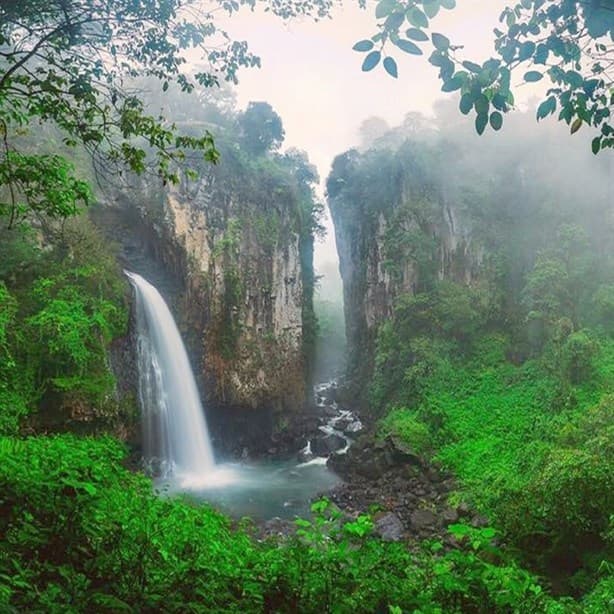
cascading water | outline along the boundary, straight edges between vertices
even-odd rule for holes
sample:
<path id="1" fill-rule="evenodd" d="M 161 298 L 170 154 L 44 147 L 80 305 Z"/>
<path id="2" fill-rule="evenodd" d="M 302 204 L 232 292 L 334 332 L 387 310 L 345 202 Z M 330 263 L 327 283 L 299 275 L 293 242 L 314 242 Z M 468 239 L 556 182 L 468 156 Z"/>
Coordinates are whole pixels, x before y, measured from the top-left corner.
<path id="1" fill-rule="evenodd" d="M 185 348 L 171 312 L 157 289 L 139 275 L 125 271 L 134 286 L 136 294 L 138 346 L 137 350 L 139 377 L 139 395 L 141 403 L 145 459 L 162 477 L 187 476 L 204 478 L 214 473 L 215 465 L 212 448 L 202 407 L 192 371 Z"/>
<path id="2" fill-rule="evenodd" d="M 288 461 L 247 465 L 227 463 L 215 465 L 203 411 L 186 351 L 171 313 L 157 289 L 139 275 L 125 271 L 135 289 L 138 339 L 139 400 L 141 405 L 145 459 L 157 478 L 155 482 L 161 493 L 170 494 L 190 492 L 195 498 L 217 503 L 234 515 L 267 518 L 274 516 L 292 517 L 296 513 L 308 514 L 310 498 L 333 487 L 339 480 L 325 465 L 326 457 L 317 457 L 305 462 Z M 351 412 L 336 412 L 321 429 L 326 435 L 342 433 L 336 430 L 339 420 L 352 421 Z"/>

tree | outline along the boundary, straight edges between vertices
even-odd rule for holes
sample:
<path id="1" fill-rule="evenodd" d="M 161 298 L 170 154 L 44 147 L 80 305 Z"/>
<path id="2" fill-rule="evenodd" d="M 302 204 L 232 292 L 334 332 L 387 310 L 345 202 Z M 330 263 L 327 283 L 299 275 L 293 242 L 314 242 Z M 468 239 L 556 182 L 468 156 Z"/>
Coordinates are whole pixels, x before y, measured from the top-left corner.
<path id="1" fill-rule="evenodd" d="M 435 32 L 428 33 L 433 18 L 443 9 L 454 9 L 457 0 L 379 0 L 375 12 L 379 32 L 356 43 L 353 49 L 364 54 L 362 71 L 369 71 L 380 65 L 395 79 L 399 74 L 393 54 L 399 50 L 412 55 L 424 55 L 424 45 L 430 43 L 433 49 L 428 61 L 438 69 L 444 92 L 460 91 L 459 109 L 464 114 L 475 113 L 475 129 L 481 135 L 489 124 L 495 131 L 501 128 L 504 114 L 514 107 L 514 97 L 511 85 L 512 72 L 524 68 L 524 83 L 539 82 L 546 76 L 552 83 L 537 111 L 537 120 L 558 112 L 558 118 L 568 124 L 573 135 L 585 124 L 596 130 L 591 146 L 595 155 L 602 149 L 614 146 L 614 123 L 610 120 L 614 103 L 614 0 L 525 0 L 505 8 L 500 17 L 501 27 L 494 30 L 496 55 L 480 63 L 462 58 L 462 46 L 454 43 L 445 35 Z"/>
<path id="2" fill-rule="evenodd" d="M 261 155 L 269 151 L 277 150 L 283 142 L 285 135 L 281 118 L 273 109 L 269 103 L 265 102 L 257 102 L 251 101 L 246 110 L 239 118 L 239 123 L 242 133 L 242 143 L 245 149 L 250 153 L 254 155 Z"/>
<path id="3" fill-rule="evenodd" d="M 380 117 L 374 116 L 364 119 L 359 128 L 359 132 L 361 140 L 361 144 L 362 148 L 367 149 L 374 145 L 376 141 L 388 133 L 391 129 L 388 123 Z"/>
<path id="4" fill-rule="evenodd" d="M 212 87 L 224 80 L 235 81 L 239 66 L 259 66 L 259 59 L 249 52 L 245 42 L 234 41 L 213 21 L 216 11 L 235 12 L 243 5 L 254 7 L 256 0 L 212 0 L 205 5 L 198 0 L 2 0 L 0 10 L 0 216 L 7 216 L 9 228 L 34 213 L 55 218 L 73 214 L 90 199 L 87 189 L 75 176 L 71 165 L 57 156 L 24 155 L 19 152 L 18 134 L 35 127 L 37 123 L 51 123 L 61 130 L 66 146 L 84 146 L 98 164 L 115 164 L 141 174 L 147 169 L 151 159 L 155 160 L 154 168 L 163 181 L 178 182 L 177 163 L 183 160 L 187 150 L 200 150 L 207 161 L 214 162 L 219 158 L 211 134 L 205 130 L 198 136 L 183 134 L 163 117 L 148 114 L 138 91 L 131 86 L 135 78 L 152 77 L 159 81 L 164 92 L 173 81 L 184 91 L 191 92 L 196 86 Z M 320 0 L 297 3 L 292 0 L 260 0 L 268 9 L 284 19 L 298 15 L 324 16 L 330 8 L 331 0 Z M 191 75 L 184 51 L 191 48 L 199 50 L 206 69 Z M 62 193 L 59 205 L 51 193 L 57 189 Z M 27 171 L 30 167 L 36 170 L 31 177 Z"/>

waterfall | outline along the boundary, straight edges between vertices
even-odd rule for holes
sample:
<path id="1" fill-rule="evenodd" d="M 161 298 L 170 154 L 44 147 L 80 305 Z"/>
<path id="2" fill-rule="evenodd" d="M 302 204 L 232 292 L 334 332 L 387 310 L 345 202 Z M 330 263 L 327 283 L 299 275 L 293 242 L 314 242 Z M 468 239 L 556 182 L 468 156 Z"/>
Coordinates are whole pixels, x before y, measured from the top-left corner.
<path id="1" fill-rule="evenodd" d="M 125 271 L 134 286 L 136 294 L 137 316 L 139 388 L 139 398 L 142 410 L 143 439 L 145 458 L 155 472 L 165 477 L 178 476 L 204 476 L 214 471 L 215 463 L 202 406 L 186 351 L 173 317 L 167 305 L 157 289 L 139 275 Z"/>

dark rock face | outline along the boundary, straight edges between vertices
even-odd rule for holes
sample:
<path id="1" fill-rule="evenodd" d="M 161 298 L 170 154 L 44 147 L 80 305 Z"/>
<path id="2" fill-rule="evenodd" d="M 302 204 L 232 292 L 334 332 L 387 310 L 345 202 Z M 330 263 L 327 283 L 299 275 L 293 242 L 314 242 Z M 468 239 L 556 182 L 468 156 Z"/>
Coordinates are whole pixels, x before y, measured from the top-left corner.
<path id="1" fill-rule="evenodd" d="M 399 517 L 394 513 L 387 513 L 376 518 L 374 524 L 374 532 L 386 541 L 398 541 L 402 539 L 404 531 L 403 525 Z"/>
<path id="2" fill-rule="evenodd" d="M 380 478 L 391 469 L 405 464 L 412 466 L 418 465 L 422 462 L 419 457 L 410 451 L 401 447 L 394 439 L 388 438 L 382 442 L 374 442 L 368 438 L 363 438 L 354 444 L 347 455 L 330 458 L 329 465 L 342 476 L 355 474 L 373 480 Z"/>
<path id="3" fill-rule="evenodd" d="M 438 519 L 436 513 L 429 509 L 417 509 L 411 513 L 410 518 L 411 525 L 414 530 L 419 533 L 431 529 L 435 527 Z"/>
<path id="4" fill-rule="evenodd" d="M 333 434 L 321 436 L 315 438 L 311 440 L 311 447 L 312 453 L 316 456 L 327 456 L 345 447 L 346 443 L 345 439 L 333 433 Z"/>
<path id="5" fill-rule="evenodd" d="M 227 452 L 248 448 L 257 452 L 266 440 L 274 449 L 285 444 L 269 440 L 284 430 L 295 435 L 294 421 L 298 420 L 310 393 L 310 351 L 305 342 L 311 321 L 313 281 L 313 237 L 310 230 L 298 224 L 296 195 L 291 191 L 277 191 L 263 199 L 251 191 L 238 190 L 239 182 L 225 182 L 223 169 L 208 168 L 201 183 L 164 192 L 158 186 L 126 185 L 113 202 L 97 208 L 93 215 L 95 223 L 110 239 L 121 242 L 121 265 L 142 275 L 157 287 L 171 308 L 186 343 L 213 435 Z M 258 181 L 256 177 L 245 177 L 244 182 Z"/>

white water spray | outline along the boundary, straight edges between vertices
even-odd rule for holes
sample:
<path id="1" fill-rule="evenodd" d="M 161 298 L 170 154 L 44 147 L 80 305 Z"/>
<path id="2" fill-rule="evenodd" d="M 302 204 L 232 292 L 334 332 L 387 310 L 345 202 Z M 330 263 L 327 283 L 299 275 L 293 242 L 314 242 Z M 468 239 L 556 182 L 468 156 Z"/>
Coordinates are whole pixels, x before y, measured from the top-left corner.
<path id="1" fill-rule="evenodd" d="M 139 275 L 125 271 L 136 291 L 138 344 L 139 396 L 142 409 L 142 418 L 145 459 L 163 477 L 205 478 L 214 472 L 215 466 L 212 448 L 202 407 L 192 371 L 185 348 L 171 312 L 157 289 Z"/>

